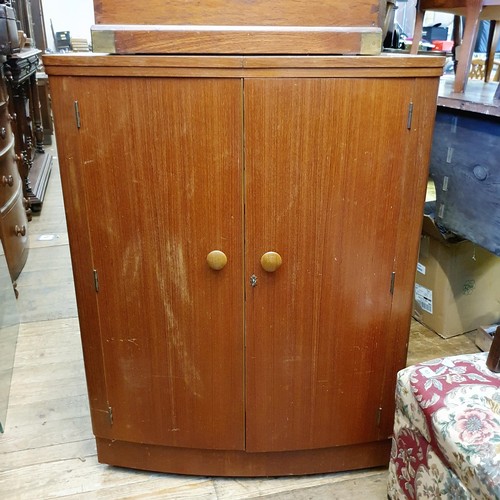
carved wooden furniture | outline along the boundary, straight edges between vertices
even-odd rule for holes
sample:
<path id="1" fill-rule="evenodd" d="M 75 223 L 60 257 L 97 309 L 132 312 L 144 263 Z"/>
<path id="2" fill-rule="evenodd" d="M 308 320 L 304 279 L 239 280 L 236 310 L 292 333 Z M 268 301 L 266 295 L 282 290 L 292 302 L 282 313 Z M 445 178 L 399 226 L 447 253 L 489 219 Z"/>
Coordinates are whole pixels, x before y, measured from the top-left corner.
<path id="1" fill-rule="evenodd" d="M 417 12 L 411 53 L 416 54 L 422 37 L 423 19 L 426 10 L 446 12 L 465 17 L 466 21 L 457 64 L 454 91 L 458 93 L 463 93 L 466 87 L 477 34 L 479 20 L 492 20 L 492 24 L 489 38 L 486 68 L 486 75 L 491 74 L 495 51 L 500 35 L 500 30 L 495 23 L 500 20 L 500 0 L 419 0 L 417 6 Z"/>
<path id="2" fill-rule="evenodd" d="M 431 56 L 317 57 L 49 55 L 43 58 L 50 81 L 94 432 L 101 462 L 130 467 L 191 474 L 244 475 L 300 474 L 377 466 L 388 463 L 396 372 L 405 364 L 417 253 L 436 95 L 443 59 Z"/>
<path id="3" fill-rule="evenodd" d="M 14 131 L 16 142 L 16 151 L 20 173 L 23 180 L 23 193 L 33 211 L 39 211 L 41 208 L 52 164 L 52 156 L 44 152 L 44 133 L 36 77 L 36 73 L 39 62 L 40 50 L 32 49 L 14 55 L 8 58 L 4 65 L 6 78 L 11 99 L 11 114 L 16 116 Z"/>
<path id="4" fill-rule="evenodd" d="M 43 130 L 43 144 L 48 145 L 52 144 L 52 137 L 54 133 L 53 126 L 50 98 L 50 92 L 48 78 L 45 72 L 39 72 L 36 73 L 36 79 L 40 104 L 40 108 Z"/>
<path id="5" fill-rule="evenodd" d="M 28 253 L 27 218 L 23 195 L 23 184 L 17 168 L 15 146 L 15 135 L 12 129 L 14 118 L 9 107 L 9 97 L 1 68 L 0 71 L 0 194 L 0 239 L 3 246 L 5 255 L 12 280 L 15 280 L 21 271 L 27 259 Z"/>

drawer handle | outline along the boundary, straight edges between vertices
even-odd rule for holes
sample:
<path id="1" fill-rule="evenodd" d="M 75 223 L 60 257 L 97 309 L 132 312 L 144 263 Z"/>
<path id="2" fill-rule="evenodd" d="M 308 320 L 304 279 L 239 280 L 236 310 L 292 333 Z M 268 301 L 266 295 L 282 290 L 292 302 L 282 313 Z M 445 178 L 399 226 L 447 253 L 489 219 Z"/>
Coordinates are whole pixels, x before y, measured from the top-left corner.
<path id="1" fill-rule="evenodd" d="M 4 186 L 7 186 L 12 187 L 14 184 L 14 179 L 12 175 L 7 175 L 9 176 L 2 176 L 1 180 L 1 184 Z"/>
<path id="2" fill-rule="evenodd" d="M 19 236 L 26 236 L 26 227 L 27 226 L 23 225 L 20 227 L 17 225 L 15 225 L 15 229 L 14 230 L 16 235 Z"/>
<path id="3" fill-rule="evenodd" d="M 223 252 L 218 250 L 214 250 L 208 254 L 206 259 L 208 264 L 211 269 L 216 270 L 220 270 L 224 268 L 227 263 L 227 257 Z"/>
<path id="4" fill-rule="evenodd" d="M 275 272 L 282 264 L 282 258 L 279 253 L 271 251 L 262 255 L 260 262 L 263 269 L 268 272 Z"/>
<path id="5" fill-rule="evenodd" d="M 5 127 L 1 127 L 3 128 L 0 128 L 0 137 L 3 139 L 5 139 L 7 135 L 7 131 Z"/>

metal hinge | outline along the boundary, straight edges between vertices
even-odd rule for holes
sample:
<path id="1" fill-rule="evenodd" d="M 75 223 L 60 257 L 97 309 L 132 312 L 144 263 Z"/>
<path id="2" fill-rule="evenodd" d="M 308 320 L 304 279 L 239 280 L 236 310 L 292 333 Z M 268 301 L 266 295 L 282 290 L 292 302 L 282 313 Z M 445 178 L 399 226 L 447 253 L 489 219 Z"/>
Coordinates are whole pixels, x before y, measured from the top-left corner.
<path id="1" fill-rule="evenodd" d="M 441 203 L 438 210 L 438 218 L 442 219 L 444 216 L 445 204 Z"/>
<path id="2" fill-rule="evenodd" d="M 99 285 L 98 274 L 97 270 L 94 269 L 93 272 L 94 279 L 94 283 L 95 291 L 98 292 L 99 292 Z"/>
<path id="3" fill-rule="evenodd" d="M 376 418 L 376 425 L 379 426 L 380 426 L 382 411 L 382 407 L 380 407 L 377 409 Z"/>
<path id="4" fill-rule="evenodd" d="M 78 101 L 74 101 L 75 116 L 76 124 L 77 128 L 80 129 L 81 125 L 81 123 L 79 107 Z"/>
<path id="5" fill-rule="evenodd" d="M 390 292 L 392 296 L 394 293 L 395 277 L 396 273 L 394 272 L 392 272 L 391 275 L 390 288 Z"/>
<path id="6" fill-rule="evenodd" d="M 108 416 L 110 425 L 113 425 L 113 412 L 112 407 L 109 406 L 108 409 Z"/>
<path id="7" fill-rule="evenodd" d="M 407 129 L 410 130 L 412 125 L 413 109 L 413 104 L 411 101 L 409 104 L 407 122 Z"/>

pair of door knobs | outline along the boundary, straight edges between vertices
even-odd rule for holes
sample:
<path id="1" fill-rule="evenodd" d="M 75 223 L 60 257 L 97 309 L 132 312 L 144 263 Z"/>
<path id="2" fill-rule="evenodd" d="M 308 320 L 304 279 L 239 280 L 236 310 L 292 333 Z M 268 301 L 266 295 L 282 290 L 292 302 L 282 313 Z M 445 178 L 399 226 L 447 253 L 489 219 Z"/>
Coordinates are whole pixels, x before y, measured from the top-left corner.
<path id="1" fill-rule="evenodd" d="M 282 263 L 282 259 L 280 255 L 276 252 L 271 251 L 263 254 L 260 260 L 261 265 L 264 270 L 268 272 L 274 272 L 280 267 Z M 221 250 L 215 250 L 210 252 L 207 256 L 207 262 L 210 268 L 214 270 L 220 270 L 224 268 L 228 260 L 226 255 Z"/>

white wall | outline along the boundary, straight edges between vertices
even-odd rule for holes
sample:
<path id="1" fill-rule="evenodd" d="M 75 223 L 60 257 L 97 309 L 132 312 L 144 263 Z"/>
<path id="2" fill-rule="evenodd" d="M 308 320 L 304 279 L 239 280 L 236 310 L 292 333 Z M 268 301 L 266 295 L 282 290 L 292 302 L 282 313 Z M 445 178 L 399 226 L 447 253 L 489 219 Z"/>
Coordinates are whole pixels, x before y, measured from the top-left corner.
<path id="1" fill-rule="evenodd" d="M 94 13 L 93 0 L 42 0 L 42 4 L 44 17 L 47 42 L 48 48 L 54 51 L 54 42 L 52 34 L 50 21 L 52 21 L 54 32 L 61 31 L 70 31 L 71 37 L 80 38 L 86 38 L 90 43 L 90 27 L 95 24 L 94 17 Z"/>

